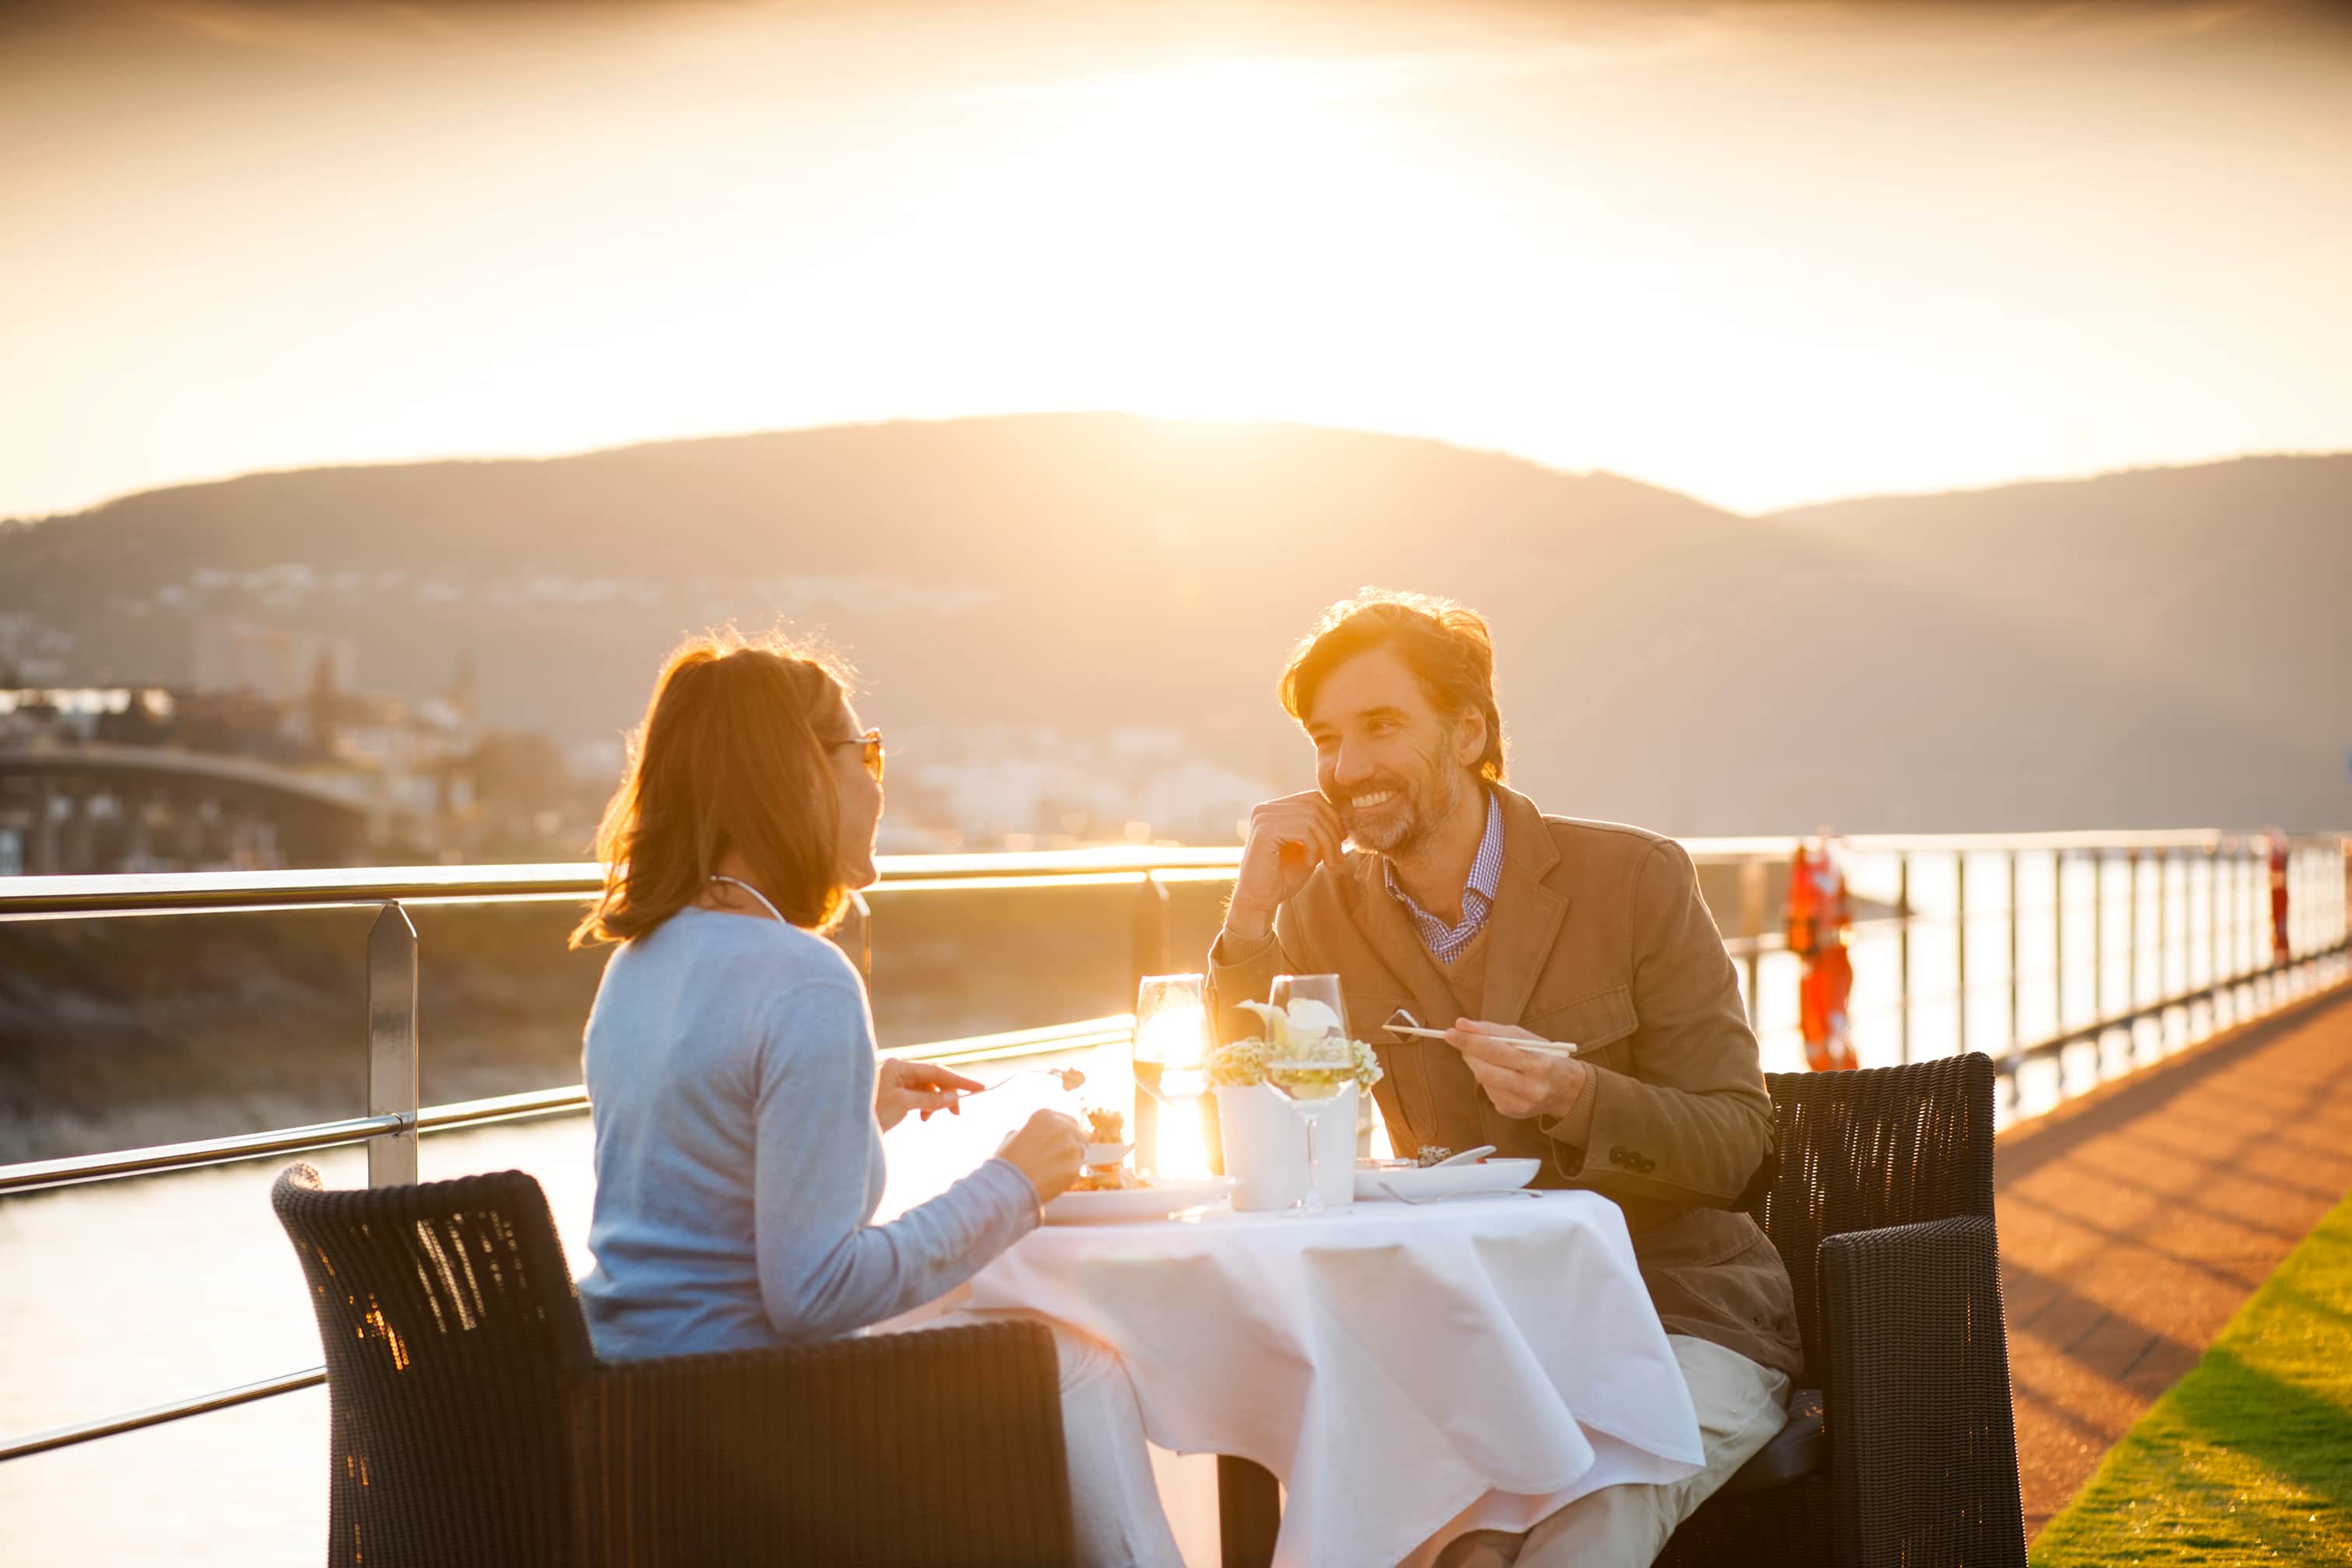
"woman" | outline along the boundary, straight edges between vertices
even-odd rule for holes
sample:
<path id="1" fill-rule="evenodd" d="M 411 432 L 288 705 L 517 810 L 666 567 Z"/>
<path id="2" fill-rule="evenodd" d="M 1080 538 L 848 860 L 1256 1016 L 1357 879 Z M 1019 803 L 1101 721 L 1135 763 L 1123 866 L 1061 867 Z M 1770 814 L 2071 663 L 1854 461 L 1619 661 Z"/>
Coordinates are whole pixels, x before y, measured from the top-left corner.
<path id="1" fill-rule="evenodd" d="M 876 879 L 872 848 L 883 805 L 881 738 L 861 728 L 841 672 L 811 650 L 728 637 L 691 640 L 667 660 L 597 840 L 607 888 L 572 942 L 616 942 L 588 1023 L 583 1057 L 593 1121 L 596 1192 L 589 1246 L 597 1262 L 579 1289 L 599 1353 L 615 1359 L 810 1342 L 860 1330 L 944 1295 L 1038 1223 L 1040 1205 L 1069 1187 L 1083 1159 L 1084 1134 L 1070 1117 L 1041 1110 L 974 1172 L 886 1226 L 871 1224 L 886 1183 L 881 1131 L 982 1086 L 944 1068 L 877 1058 L 866 994 L 857 971 L 824 936 L 854 889 Z M 1180 1563 L 1154 1488 L 1131 1388 L 1114 1353 L 1056 1328 L 1078 1547 L 1090 1564 Z"/>

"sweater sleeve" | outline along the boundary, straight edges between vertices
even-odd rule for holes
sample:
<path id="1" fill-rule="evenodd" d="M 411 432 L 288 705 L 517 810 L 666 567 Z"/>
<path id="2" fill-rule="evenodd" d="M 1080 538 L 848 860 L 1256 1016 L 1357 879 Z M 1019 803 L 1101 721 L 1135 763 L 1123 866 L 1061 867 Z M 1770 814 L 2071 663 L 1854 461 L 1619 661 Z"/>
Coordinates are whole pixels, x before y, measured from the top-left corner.
<path id="1" fill-rule="evenodd" d="M 879 1162 L 879 1130 L 875 1118 L 876 1052 L 864 997 L 847 984 L 820 983 L 798 986 L 781 999 L 762 1034 L 756 1092 L 755 1217 L 759 1275 L 766 1312 L 777 1335 L 786 1342 L 803 1343 L 836 1337 L 935 1299 L 963 1281 L 1038 1223 L 1038 1203 L 1028 1179 L 1008 1162 L 992 1158 L 944 1192 L 885 1225 L 870 1225 L 869 1181 Z"/>

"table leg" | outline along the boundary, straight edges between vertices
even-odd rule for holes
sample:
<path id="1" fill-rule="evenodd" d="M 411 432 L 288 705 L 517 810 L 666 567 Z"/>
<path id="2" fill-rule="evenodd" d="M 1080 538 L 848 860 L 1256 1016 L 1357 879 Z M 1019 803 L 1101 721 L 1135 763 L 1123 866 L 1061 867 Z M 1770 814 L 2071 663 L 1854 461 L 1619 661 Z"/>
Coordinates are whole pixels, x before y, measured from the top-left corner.
<path id="1" fill-rule="evenodd" d="M 1228 1455 L 1218 1456 L 1219 1508 L 1223 1568 L 1270 1568 L 1282 1513 L 1278 1488 L 1274 1474 L 1254 1461 Z"/>

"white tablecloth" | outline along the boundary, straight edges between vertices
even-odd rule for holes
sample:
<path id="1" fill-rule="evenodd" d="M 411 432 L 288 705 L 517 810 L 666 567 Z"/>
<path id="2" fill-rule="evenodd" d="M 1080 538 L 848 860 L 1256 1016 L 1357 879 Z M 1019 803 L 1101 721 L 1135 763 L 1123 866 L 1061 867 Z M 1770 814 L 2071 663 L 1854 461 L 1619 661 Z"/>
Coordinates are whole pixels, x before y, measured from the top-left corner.
<path id="1" fill-rule="evenodd" d="M 1359 1203 L 1318 1218 L 1217 1212 L 1186 1222 L 1038 1228 L 973 1279 L 971 1308 L 1040 1312 L 1104 1340 L 1125 1357 L 1151 1441 L 1174 1451 L 1233 1453 L 1266 1466 L 1288 1489 L 1276 1563 L 1285 1568 L 1423 1562 L 1464 1528 L 1520 1529 L 1605 1484 L 1675 1480 L 1697 1469 L 1702 1454 L 1692 1401 L 1637 1271 L 1621 1210 L 1594 1193 L 1557 1192 L 1424 1204 Z"/>

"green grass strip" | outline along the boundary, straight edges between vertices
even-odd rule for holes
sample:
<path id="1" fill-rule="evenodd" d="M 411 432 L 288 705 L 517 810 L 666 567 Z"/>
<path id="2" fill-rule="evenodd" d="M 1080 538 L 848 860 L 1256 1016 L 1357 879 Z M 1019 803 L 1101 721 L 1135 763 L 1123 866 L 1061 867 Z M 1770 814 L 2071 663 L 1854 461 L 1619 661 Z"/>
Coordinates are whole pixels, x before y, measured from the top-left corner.
<path id="1" fill-rule="evenodd" d="M 2070 1506 L 2049 1523 L 2030 1553 L 2033 1568 L 2112 1568 L 2132 1564 L 2352 1563 L 2352 1197 L 2334 1208 L 2242 1307 L 2195 1367 L 2141 1417 Z"/>

